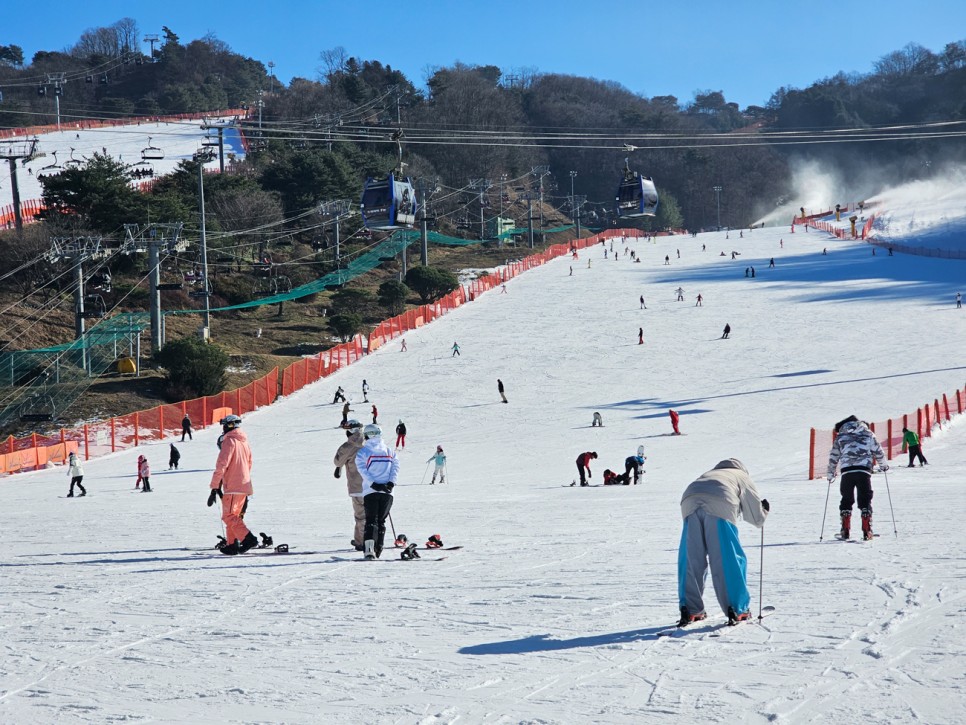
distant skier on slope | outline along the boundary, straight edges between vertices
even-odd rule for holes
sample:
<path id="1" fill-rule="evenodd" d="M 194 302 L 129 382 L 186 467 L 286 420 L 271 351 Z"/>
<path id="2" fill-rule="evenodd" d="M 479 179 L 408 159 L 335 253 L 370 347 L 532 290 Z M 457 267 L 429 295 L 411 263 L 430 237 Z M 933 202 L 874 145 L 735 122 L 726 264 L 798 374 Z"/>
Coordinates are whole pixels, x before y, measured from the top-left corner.
<path id="1" fill-rule="evenodd" d="M 625 458 L 625 475 L 628 481 L 631 481 L 631 474 L 633 471 L 633 484 L 637 485 L 640 481 L 643 471 L 643 465 L 646 458 L 640 453 Z"/>
<path id="2" fill-rule="evenodd" d="M 680 435 L 679 424 L 679 414 L 675 410 L 671 409 L 669 411 L 669 416 L 672 424 L 673 430 L 673 435 Z"/>
<path id="3" fill-rule="evenodd" d="M 703 592 L 709 565 L 716 597 L 720 607 L 732 623 L 749 619 L 750 596 L 746 581 L 747 560 L 739 541 L 737 525 L 739 517 L 759 528 L 763 526 L 770 508 L 767 500 L 762 499 L 745 466 L 738 459 L 730 458 L 720 462 L 711 470 L 703 474 L 686 488 L 681 501 L 681 510 L 684 521 L 678 556 L 678 597 L 681 616 L 679 626 L 706 619 Z"/>
<path id="4" fill-rule="evenodd" d="M 434 454 L 427 462 L 435 462 L 435 466 L 431 480 L 430 485 L 434 485 L 438 474 L 441 484 L 445 484 L 446 468 L 446 456 L 441 445 L 438 445 Z"/>
<path id="5" fill-rule="evenodd" d="M 873 493 L 871 476 L 874 463 L 878 462 L 880 470 L 888 470 L 885 455 L 879 443 L 867 425 L 853 415 L 837 423 L 835 427 L 836 436 L 830 449 L 828 465 L 828 480 L 830 484 L 835 480 L 837 468 L 841 471 L 840 491 L 841 495 L 840 510 L 842 524 L 840 539 L 849 539 L 852 508 L 857 496 L 862 518 L 863 539 L 873 539 L 872 524 L 872 503 Z"/>

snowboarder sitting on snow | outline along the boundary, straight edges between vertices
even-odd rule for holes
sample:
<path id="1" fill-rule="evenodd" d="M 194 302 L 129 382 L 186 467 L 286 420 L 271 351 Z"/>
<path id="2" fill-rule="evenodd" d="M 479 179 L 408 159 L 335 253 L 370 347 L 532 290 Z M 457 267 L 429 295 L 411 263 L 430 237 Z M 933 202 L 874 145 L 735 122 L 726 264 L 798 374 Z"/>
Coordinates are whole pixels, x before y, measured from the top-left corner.
<path id="1" fill-rule="evenodd" d="M 339 386 L 336 391 L 334 396 L 333 405 L 340 401 L 347 402 L 345 397 L 343 387 Z"/>
<path id="2" fill-rule="evenodd" d="M 873 494 L 871 478 L 874 463 L 878 461 L 880 470 L 886 471 L 889 467 L 885 462 L 885 455 L 879 443 L 867 425 L 853 415 L 837 423 L 835 427 L 836 436 L 831 447 L 828 464 L 828 480 L 830 485 L 835 480 L 837 467 L 841 472 L 840 491 L 841 495 L 840 512 L 842 523 L 840 538 L 849 539 L 851 514 L 857 491 L 858 505 L 861 512 L 863 539 L 873 539 L 871 523 Z"/>
<path id="3" fill-rule="evenodd" d="M 581 486 L 588 486 L 587 479 L 591 477 L 592 473 L 590 469 L 590 460 L 599 458 L 597 452 L 584 452 L 577 457 L 576 462 L 577 468 L 579 473 L 580 483 Z"/>
<path id="4" fill-rule="evenodd" d="M 609 469 L 605 469 L 603 473 L 603 485 L 628 485 L 629 481 L 626 473 L 618 475 Z"/>
<path id="5" fill-rule="evenodd" d="M 593 417 L 592 423 L 592 427 L 603 427 L 602 418 L 599 412 L 594 412 Z"/>
<path id="6" fill-rule="evenodd" d="M 686 488 L 681 501 L 681 508 L 684 521 L 678 556 L 678 593 L 681 617 L 679 627 L 706 618 L 703 593 L 709 563 L 715 592 L 719 605 L 732 624 L 749 619 L 750 595 L 747 588 L 746 575 L 747 560 L 739 541 L 737 524 L 739 516 L 761 529 L 770 509 L 767 500 L 762 499 L 745 466 L 735 458 L 720 461 L 712 470 L 703 474 Z"/>

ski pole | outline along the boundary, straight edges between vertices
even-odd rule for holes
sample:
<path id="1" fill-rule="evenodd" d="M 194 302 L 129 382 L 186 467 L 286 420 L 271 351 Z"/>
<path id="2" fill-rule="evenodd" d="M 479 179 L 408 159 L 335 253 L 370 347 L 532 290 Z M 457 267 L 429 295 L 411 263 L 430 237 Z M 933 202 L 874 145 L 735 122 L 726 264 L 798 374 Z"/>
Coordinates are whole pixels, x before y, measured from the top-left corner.
<path id="1" fill-rule="evenodd" d="M 889 499 L 890 511 L 894 528 L 894 534 L 897 539 L 898 537 L 897 530 L 895 521 L 894 512 L 891 499 L 891 493 L 888 482 L 888 477 L 886 471 L 883 471 L 883 476 L 884 474 L 887 490 L 887 494 Z"/>
<path id="2" fill-rule="evenodd" d="M 422 477 L 420 485 L 423 485 L 425 481 L 425 477 L 432 462 L 432 460 L 431 460 L 427 462 L 426 468 Z"/>
<path id="3" fill-rule="evenodd" d="M 393 522 L 392 520 L 391 513 L 388 516 L 391 528 L 393 535 L 394 543 L 398 537 L 397 537 Z"/>
<path id="4" fill-rule="evenodd" d="M 820 535 L 820 543 L 823 539 L 824 533 L 824 526 L 826 518 L 827 512 L 827 505 L 829 500 L 831 484 L 833 479 L 830 477 L 828 481 L 828 485 L 827 494 L 825 505 L 823 512 L 822 528 Z"/>
<path id="5" fill-rule="evenodd" d="M 764 525 L 762 525 L 761 532 L 760 558 L 759 583 L 759 614 L 758 619 L 760 623 L 763 618 L 762 596 L 763 578 L 763 559 L 764 537 Z"/>

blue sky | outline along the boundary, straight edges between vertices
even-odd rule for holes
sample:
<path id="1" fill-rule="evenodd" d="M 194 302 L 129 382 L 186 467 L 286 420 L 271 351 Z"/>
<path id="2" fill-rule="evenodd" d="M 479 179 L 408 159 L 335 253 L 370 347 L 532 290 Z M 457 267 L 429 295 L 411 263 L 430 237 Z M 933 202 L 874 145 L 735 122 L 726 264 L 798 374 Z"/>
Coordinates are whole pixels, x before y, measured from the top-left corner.
<path id="1" fill-rule="evenodd" d="M 405 3 L 312 2 L 201 4 L 179 0 L 151 3 L 108 0 L 86 3 L 52 1 L 40 17 L 32 4 L 20 2 L 5 9 L 0 45 L 19 44 L 28 59 L 38 50 L 60 50 L 72 45 L 86 28 L 106 26 L 126 16 L 137 20 L 141 33 L 159 33 L 166 24 L 185 42 L 212 33 L 238 53 L 275 65 L 275 75 L 287 83 L 293 76 L 316 78 L 320 52 L 340 45 L 357 58 L 380 61 L 401 71 L 418 86 L 422 86 L 429 68 L 461 62 L 472 65 L 494 64 L 507 72 L 522 68 L 612 80 L 644 96 L 672 95 L 689 102 L 696 91 L 719 90 L 742 107 L 764 104 L 779 86 L 803 87 L 839 71 L 868 73 L 879 58 L 914 41 L 937 53 L 949 42 L 966 39 L 966 3 L 961 0 L 924 0 L 914 6 L 906 0 L 880 0 L 877 4 L 822 0 L 806 3 L 693 0 L 688 4 L 614 0 L 604 3 L 490 0 L 476 3 L 427 0 Z"/>

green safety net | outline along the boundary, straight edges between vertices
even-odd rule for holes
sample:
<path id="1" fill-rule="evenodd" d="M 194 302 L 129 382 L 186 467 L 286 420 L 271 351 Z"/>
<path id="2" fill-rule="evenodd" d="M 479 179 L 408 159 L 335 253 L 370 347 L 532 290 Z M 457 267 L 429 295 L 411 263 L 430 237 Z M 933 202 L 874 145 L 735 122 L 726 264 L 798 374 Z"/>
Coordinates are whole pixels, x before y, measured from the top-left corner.
<path id="1" fill-rule="evenodd" d="M 136 354 L 134 347 L 138 335 L 151 324 L 147 312 L 120 314 L 98 322 L 85 332 L 83 338 L 60 345 L 26 351 L 13 351 L 0 353 L 0 428 L 22 421 L 40 421 L 54 419 L 66 410 L 90 385 L 93 379 L 109 371 L 119 357 Z"/>

